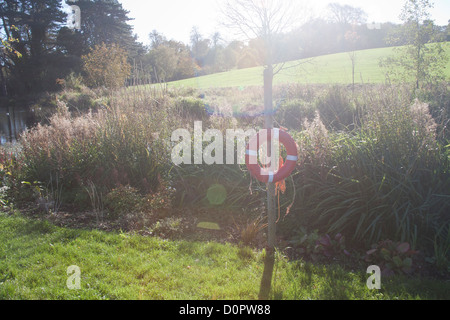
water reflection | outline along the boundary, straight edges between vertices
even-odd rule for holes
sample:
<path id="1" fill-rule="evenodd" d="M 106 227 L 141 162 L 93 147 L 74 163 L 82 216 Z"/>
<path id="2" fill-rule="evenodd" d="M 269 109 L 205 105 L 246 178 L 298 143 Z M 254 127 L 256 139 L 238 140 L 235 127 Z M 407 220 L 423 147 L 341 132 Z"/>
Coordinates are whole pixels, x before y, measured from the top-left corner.
<path id="1" fill-rule="evenodd" d="M 26 108 L 20 108 L 8 106 L 0 106 L 0 145 L 7 143 L 13 143 L 17 141 L 21 133 L 25 130 L 30 127 L 34 124 L 34 118 L 31 112 Z"/>

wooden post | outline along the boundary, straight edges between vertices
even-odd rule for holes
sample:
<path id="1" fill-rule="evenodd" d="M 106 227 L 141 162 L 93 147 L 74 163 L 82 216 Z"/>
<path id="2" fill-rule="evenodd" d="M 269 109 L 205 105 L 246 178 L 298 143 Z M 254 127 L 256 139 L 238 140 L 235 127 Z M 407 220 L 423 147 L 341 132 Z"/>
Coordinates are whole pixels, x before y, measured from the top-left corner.
<path id="1" fill-rule="evenodd" d="M 273 129 L 273 97 L 272 93 L 273 75 L 273 69 L 270 64 L 264 71 L 264 89 L 265 123 L 265 128 L 269 130 Z M 267 183 L 267 204 L 268 226 L 268 244 L 269 248 L 274 249 L 276 242 L 276 226 L 275 203 L 275 183 Z M 271 143 L 267 142 L 267 153 L 272 156 Z"/>
<path id="2" fill-rule="evenodd" d="M 276 242 L 276 222 L 275 199 L 275 183 L 267 183 L 267 206 L 268 228 L 268 245 L 266 249 L 266 255 L 264 265 L 264 269 L 260 287 L 259 298 L 261 300 L 267 300 L 270 294 L 272 277 L 274 264 L 274 257 Z M 269 130 L 273 129 L 273 98 L 272 94 L 273 74 L 273 67 L 269 64 L 264 70 L 264 92 L 265 128 Z M 272 156 L 271 143 L 267 141 L 267 153 Z"/>

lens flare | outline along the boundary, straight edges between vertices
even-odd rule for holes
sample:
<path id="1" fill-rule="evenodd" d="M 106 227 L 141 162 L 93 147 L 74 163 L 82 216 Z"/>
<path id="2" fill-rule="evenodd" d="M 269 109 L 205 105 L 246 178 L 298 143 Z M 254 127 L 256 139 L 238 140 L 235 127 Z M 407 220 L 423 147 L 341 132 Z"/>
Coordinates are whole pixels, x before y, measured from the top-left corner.
<path id="1" fill-rule="evenodd" d="M 211 205 L 220 205 L 224 203 L 227 197 L 227 193 L 226 189 L 223 185 L 219 184 L 213 184 L 208 188 L 206 196 L 208 200 Z"/>

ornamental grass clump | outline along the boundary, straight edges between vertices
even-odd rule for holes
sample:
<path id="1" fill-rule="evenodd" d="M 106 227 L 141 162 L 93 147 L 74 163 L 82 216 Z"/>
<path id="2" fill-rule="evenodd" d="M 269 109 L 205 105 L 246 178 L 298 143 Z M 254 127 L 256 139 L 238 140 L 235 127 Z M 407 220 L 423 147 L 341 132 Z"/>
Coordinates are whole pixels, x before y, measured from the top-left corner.
<path id="1" fill-rule="evenodd" d="M 62 185 L 64 204 L 73 204 L 78 201 L 89 202 L 86 192 L 86 186 L 94 184 L 98 192 L 104 195 L 109 191 L 119 186 L 131 186 L 143 194 L 156 192 L 159 186 L 158 175 L 162 172 L 162 168 L 165 164 L 163 158 L 168 153 L 163 150 L 165 144 L 157 140 L 154 134 L 158 132 L 158 126 L 148 114 L 141 112 L 134 112 L 125 106 L 101 110 L 94 114 L 90 112 L 77 117 L 71 115 L 61 102 L 60 111 L 51 117 L 48 125 L 39 124 L 34 128 L 24 133 L 21 140 L 22 149 L 21 156 L 25 165 L 20 173 L 22 180 L 32 182 L 40 182 L 45 186 L 51 184 L 54 177 L 58 177 L 59 185 Z"/>
<path id="2" fill-rule="evenodd" d="M 309 126 L 296 137 L 301 148 L 300 157 L 301 161 L 294 176 L 297 192 L 296 203 L 293 207 L 293 221 L 300 221 L 312 229 L 318 229 L 322 233 L 342 233 L 348 239 L 369 245 L 383 239 L 390 239 L 409 242 L 413 248 L 416 245 L 427 246 L 439 226 L 450 223 L 448 214 L 450 207 L 448 199 L 449 181 L 449 147 L 440 145 L 436 138 L 436 125 L 428 110 L 427 105 L 417 101 L 408 106 L 391 99 L 390 103 L 380 104 L 367 104 L 360 126 L 352 131 L 329 132 L 321 135 L 320 144 L 311 139 L 311 130 L 321 126 Z"/>

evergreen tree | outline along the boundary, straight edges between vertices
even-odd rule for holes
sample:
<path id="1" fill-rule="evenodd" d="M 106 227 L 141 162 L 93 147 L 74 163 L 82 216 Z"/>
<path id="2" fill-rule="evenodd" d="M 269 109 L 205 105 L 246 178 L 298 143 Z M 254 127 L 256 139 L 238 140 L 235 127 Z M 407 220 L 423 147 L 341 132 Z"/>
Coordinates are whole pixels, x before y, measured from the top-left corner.
<path id="1" fill-rule="evenodd" d="M 82 54 L 86 54 L 95 46 L 103 44 L 110 45 L 115 44 L 126 50 L 130 60 L 134 59 L 146 52 L 142 44 L 137 42 L 137 38 L 133 33 L 133 28 L 129 23 L 132 19 L 128 17 L 128 13 L 117 0 L 79 0 L 75 2 L 69 0 L 67 3 L 77 5 L 81 11 L 81 29 L 73 31 L 72 37 L 73 41 L 67 41 L 69 45 L 66 49 L 79 50 L 81 49 L 70 48 L 71 44 L 78 43 L 78 48 L 81 48 Z"/>
<path id="2" fill-rule="evenodd" d="M 19 53 L 20 57 L 18 55 L 10 54 L 7 59 L 3 59 L 4 67 L 8 69 L 9 78 L 8 86 L 13 94 L 21 94 L 52 89 L 55 85 L 53 79 L 58 72 L 58 68 L 62 62 L 63 58 L 56 50 L 56 35 L 62 23 L 65 22 L 66 16 L 62 9 L 62 2 L 59 0 L 5 0 L 0 5 L 1 31 L 7 39 L 12 38 L 17 40 L 11 44 L 12 49 Z"/>

